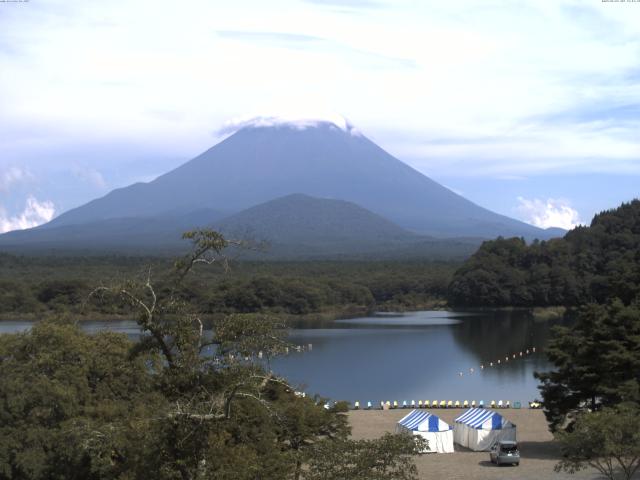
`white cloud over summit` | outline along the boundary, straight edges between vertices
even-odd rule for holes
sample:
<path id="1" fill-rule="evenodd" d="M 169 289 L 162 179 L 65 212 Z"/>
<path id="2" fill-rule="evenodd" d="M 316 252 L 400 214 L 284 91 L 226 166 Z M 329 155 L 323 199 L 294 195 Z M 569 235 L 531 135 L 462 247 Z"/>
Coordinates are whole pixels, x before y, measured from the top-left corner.
<path id="1" fill-rule="evenodd" d="M 344 131 L 353 135 L 359 135 L 358 130 L 342 115 L 330 113 L 308 114 L 309 115 L 299 114 L 269 115 L 255 115 L 239 117 L 226 122 L 217 132 L 220 135 L 230 134 L 247 127 L 265 127 L 286 126 L 301 130 L 328 123 Z"/>
<path id="2" fill-rule="evenodd" d="M 571 207 L 568 201 L 561 199 L 557 199 L 549 198 L 545 200 L 536 198 L 528 199 L 522 197 L 518 197 L 519 206 L 516 209 L 520 217 L 525 221 L 537 227 L 544 228 L 557 227 L 569 230 L 581 224 L 581 220 L 577 211 Z"/>

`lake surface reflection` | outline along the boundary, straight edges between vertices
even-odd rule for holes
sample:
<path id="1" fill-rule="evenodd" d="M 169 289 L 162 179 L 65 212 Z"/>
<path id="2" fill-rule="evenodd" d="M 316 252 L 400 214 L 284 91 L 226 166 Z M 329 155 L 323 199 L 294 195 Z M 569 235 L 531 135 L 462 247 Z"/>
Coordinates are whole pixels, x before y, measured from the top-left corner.
<path id="1" fill-rule="evenodd" d="M 505 400 L 526 402 L 540 396 L 532 373 L 550 368 L 543 354 L 551 326 L 565 321 L 536 321 L 529 312 L 521 311 L 448 312 L 430 311 L 342 320 L 318 325 L 297 325 L 290 335 L 291 342 L 303 345 L 312 344 L 312 350 L 272 360 L 272 368 L 293 382 L 305 385 L 308 393 L 319 393 L 330 398 L 379 404 L 380 400 L 461 400 Z"/>
<path id="2" fill-rule="evenodd" d="M 505 400 L 527 402 L 539 396 L 533 372 L 550 369 L 543 352 L 552 325 L 567 324 L 566 320 L 538 321 L 527 311 L 444 312 L 440 310 L 399 314 L 383 314 L 367 317 L 316 323 L 302 322 L 293 324 L 289 339 L 292 343 L 304 346 L 312 345 L 312 350 L 271 359 L 271 368 L 311 394 L 318 393 L 331 399 L 358 400 L 363 404 L 370 401 L 377 405 L 382 400 L 485 400 Z M 124 333 L 136 340 L 140 333 L 134 321 L 92 321 L 81 324 L 84 330 L 90 332 L 109 330 Z M 0 323 L 0 334 L 27 330 L 32 322 L 10 321 Z"/>

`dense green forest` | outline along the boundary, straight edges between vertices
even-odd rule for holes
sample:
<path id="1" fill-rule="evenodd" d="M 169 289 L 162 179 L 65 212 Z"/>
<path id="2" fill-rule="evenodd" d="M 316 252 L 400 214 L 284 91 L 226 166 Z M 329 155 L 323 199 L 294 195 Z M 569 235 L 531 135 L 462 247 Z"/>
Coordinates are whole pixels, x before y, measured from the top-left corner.
<path id="1" fill-rule="evenodd" d="M 590 226 L 577 227 L 566 234 L 564 238 L 526 244 L 523 239 L 513 238 L 485 242 L 480 248 L 455 274 L 449 288 L 448 296 L 449 304 L 457 306 L 548 306 L 553 305 L 576 306 L 591 302 L 601 303 L 615 297 L 627 304 L 640 294 L 640 200 L 634 200 L 615 209 L 602 212 L 594 217 Z"/>
<path id="2" fill-rule="evenodd" d="M 500 306 L 505 305 L 563 305 L 572 307 L 573 324 L 569 327 L 553 327 L 550 341 L 545 350 L 552 367 L 549 371 L 536 372 L 545 415 L 563 455 L 555 469 L 573 473 L 585 468 L 593 468 L 609 479 L 623 478 L 632 479 L 640 467 L 640 314 L 640 201 L 635 201 L 595 216 L 589 227 L 580 227 L 568 232 L 564 238 L 527 245 L 520 239 L 500 239 L 485 243 L 477 253 L 457 271 L 450 286 L 449 297 L 451 302 L 460 305 Z"/>
<path id="3" fill-rule="evenodd" d="M 328 406 L 323 399 L 297 394 L 287 381 L 266 370 L 260 357 L 282 354 L 288 347 L 280 319 L 263 315 L 230 315 L 214 320 L 211 334 L 204 332 L 197 305 L 183 301 L 181 285 L 201 263 L 215 263 L 226 243 L 219 233 L 199 230 L 190 236 L 195 250 L 164 273 L 164 285 L 158 286 L 150 274 L 140 280 L 128 279 L 96 291 L 95 296 L 118 299 L 137 321 L 144 336 L 134 343 L 123 334 L 104 332 L 91 335 L 82 332 L 77 325 L 61 319 L 40 322 L 27 332 L 0 335 L 0 480 L 128 480 L 145 478 L 163 480 L 341 480 L 348 479 L 416 480 L 417 470 L 412 458 L 426 442 L 415 442 L 411 435 L 387 435 L 375 440 L 350 440 L 344 402 Z"/>
<path id="4" fill-rule="evenodd" d="M 188 278 L 181 287 L 180 295 L 205 314 L 222 313 L 274 313 L 290 315 L 325 315 L 329 316 L 359 314 L 376 309 L 391 310 L 405 310 L 443 305 L 448 285 L 459 263 L 417 261 L 361 262 L 251 262 L 238 260 L 231 262 L 230 269 L 202 269 Z M 100 257 L 29 257 L 0 254 L 0 316 L 5 318 L 32 317 L 68 312 L 81 317 L 119 315 L 127 312 L 122 302 L 87 302 L 88 294 L 98 286 L 107 286 L 129 278 L 145 278 L 151 271 L 161 287 L 166 280 L 162 275 L 172 264 L 167 258 L 110 256 Z"/>

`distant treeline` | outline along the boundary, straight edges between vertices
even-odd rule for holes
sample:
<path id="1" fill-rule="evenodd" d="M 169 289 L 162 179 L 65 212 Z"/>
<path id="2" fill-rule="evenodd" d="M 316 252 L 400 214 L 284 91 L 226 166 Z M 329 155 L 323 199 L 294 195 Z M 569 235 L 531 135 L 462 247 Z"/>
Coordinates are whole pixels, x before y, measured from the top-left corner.
<path id="1" fill-rule="evenodd" d="M 460 265 L 455 263 L 417 262 L 238 262 L 231 263 L 231 271 L 227 273 L 214 266 L 200 270 L 185 283 L 180 293 L 183 298 L 205 313 L 241 313 L 266 312 L 298 315 L 370 311 L 376 309 L 411 309 L 427 307 L 443 302 L 454 271 Z M 89 295 L 97 286 L 115 284 L 127 278 L 147 276 L 149 272 L 157 288 L 162 289 L 165 281 L 160 273 L 168 270 L 170 263 L 167 259 L 135 257 L 23 257 L 0 254 L 0 314 L 5 318 L 15 315 L 34 315 L 64 313 L 85 316 L 127 314 L 126 305 L 92 299 L 88 301 Z"/>
<path id="2" fill-rule="evenodd" d="M 589 227 L 578 227 L 567 233 L 564 238 L 526 244 L 524 240 L 516 238 L 508 239 L 501 238 L 484 243 L 476 253 L 456 272 L 449 288 L 448 299 L 450 304 L 456 306 L 547 306 L 554 305 L 575 306 L 593 302 L 602 303 L 611 298 L 617 298 L 628 304 L 640 295 L 640 201 L 634 200 L 619 207 L 596 215 Z"/>

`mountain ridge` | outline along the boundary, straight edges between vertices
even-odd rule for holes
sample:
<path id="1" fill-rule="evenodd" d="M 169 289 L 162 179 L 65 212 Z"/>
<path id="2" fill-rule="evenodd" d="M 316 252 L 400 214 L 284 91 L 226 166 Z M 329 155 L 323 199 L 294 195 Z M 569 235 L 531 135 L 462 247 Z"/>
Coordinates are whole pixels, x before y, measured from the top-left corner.
<path id="1" fill-rule="evenodd" d="M 388 219 L 406 229 L 422 234 L 439 237 L 470 236 L 488 238 L 499 236 L 523 236 L 528 239 L 549 237 L 544 230 L 492 212 L 465 199 L 392 156 L 360 133 L 355 135 L 327 122 L 314 127 L 296 128 L 285 125 L 263 127 L 249 126 L 241 129 L 193 159 L 148 183 L 139 183 L 113 191 L 105 196 L 62 214 L 43 228 L 117 217 L 153 216 L 170 210 L 187 212 L 199 208 L 210 208 L 232 214 L 267 201 L 297 192 L 320 198 L 334 198 L 352 202 Z"/>
<path id="2" fill-rule="evenodd" d="M 106 219 L 84 224 L 63 225 L 30 231 L 15 231 L 0 237 L 0 249 L 13 252 L 37 251 L 56 253 L 80 252 L 88 255 L 112 253 L 176 255 L 187 250 L 189 246 L 181 238 L 184 231 L 196 228 L 211 228 L 221 231 L 227 238 L 246 241 L 251 245 L 268 245 L 256 251 L 232 248 L 233 255 L 240 254 L 242 258 L 258 260 L 297 259 L 437 258 L 441 259 L 466 258 L 482 243 L 480 239 L 467 239 L 443 240 L 419 235 L 405 230 L 386 219 L 353 203 L 334 199 L 321 199 L 302 194 L 291 194 L 247 209 L 223 219 L 218 211 L 198 210 L 189 214 L 158 217 L 134 217 Z"/>

